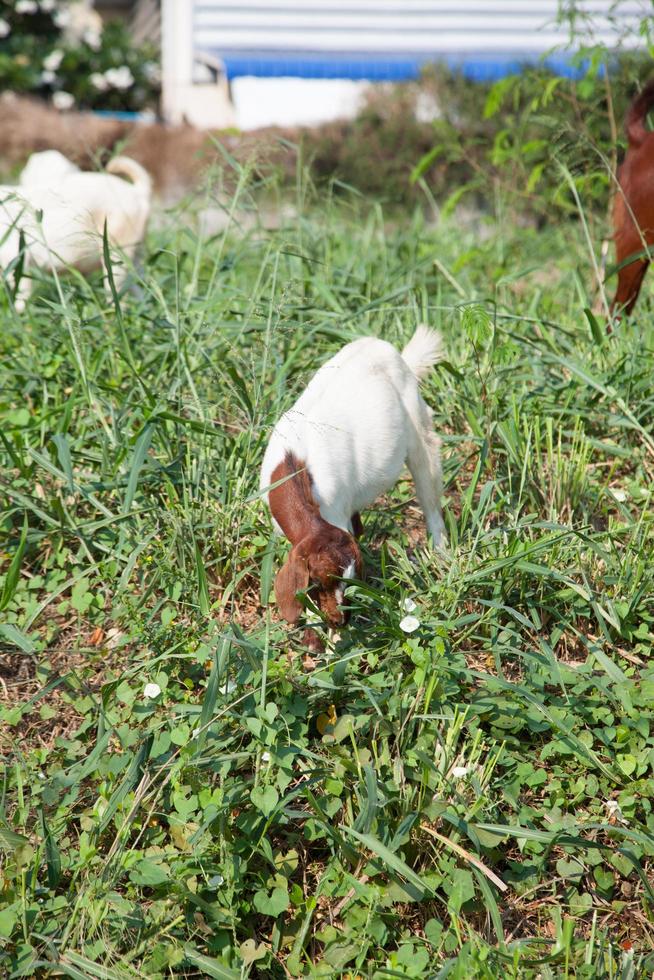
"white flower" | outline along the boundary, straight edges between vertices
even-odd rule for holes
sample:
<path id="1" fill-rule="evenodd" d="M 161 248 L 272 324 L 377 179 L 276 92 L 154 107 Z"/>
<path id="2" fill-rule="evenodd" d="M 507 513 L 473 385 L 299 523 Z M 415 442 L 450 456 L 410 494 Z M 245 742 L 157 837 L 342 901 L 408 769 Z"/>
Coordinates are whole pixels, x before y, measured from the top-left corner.
<path id="1" fill-rule="evenodd" d="M 49 13 L 55 9 L 57 0 L 40 0 L 40 7 L 42 12 Z"/>
<path id="2" fill-rule="evenodd" d="M 222 875 L 216 874 L 209 879 L 207 883 L 208 887 L 215 888 L 220 887 L 224 883 L 224 879 Z"/>
<path id="3" fill-rule="evenodd" d="M 101 33 L 92 27 L 83 32 L 82 39 L 85 43 L 95 51 L 99 50 L 101 46 Z"/>
<path id="4" fill-rule="evenodd" d="M 269 752 L 265 751 L 262 754 L 261 758 L 262 762 L 266 763 L 269 762 L 271 757 Z"/>
<path id="5" fill-rule="evenodd" d="M 155 683 L 151 682 L 144 687 L 143 696 L 147 699 L 153 699 L 158 697 L 161 693 L 161 689 L 159 685 Z"/>
<path id="6" fill-rule="evenodd" d="M 46 85 L 53 84 L 56 79 L 56 75 L 54 71 L 46 70 L 41 73 L 40 78 L 41 83 Z"/>
<path id="7" fill-rule="evenodd" d="M 618 801 L 614 800 L 607 800 L 604 804 L 607 810 L 607 815 L 610 823 L 614 823 L 619 822 L 623 824 L 628 824 L 628 822 L 623 815 Z"/>
<path id="8" fill-rule="evenodd" d="M 225 684 L 221 690 L 221 693 L 228 695 L 234 692 L 238 686 L 236 682 L 231 679 L 227 679 Z"/>
<path id="9" fill-rule="evenodd" d="M 610 492 L 616 501 L 620 502 L 624 502 L 627 498 L 627 494 L 624 490 L 617 488 L 610 488 Z"/>
<path id="10" fill-rule="evenodd" d="M 57 9 L 54 14 L 54 21 L 56 26 L 60 28 L 64 28 L 68 26 L 70 22 L 71 18 L 70 12 L 66 9 Z"/>
<path id="11" fill-rule="evenodd" d="M 64 52 L 60 49 L 54 49 L 43 61 L 43 68 L 50 72 L 55 72 L 60 66 L 64 56 Z"/>
<path id="12" fill-rule="evenodd" d="M 469 767 L 465 766 L 456 766 L 452 768 L 451 773 L 455 778 L 462 778 L 466 776 L 469 771 Z"/>
<path id="13" fill-rule="evenodd" d="M 160 66 L 155 62 L 151 61 L 144 64 L 143 71 L 148 81 L 155 82 L 160 79 Z"/>
<path id="14" fill-rule="evenodd" d="M 420 627 L 420 622 L 418 618 L 411 615 L 407 615 L 400 621 L 399 625 L 401 630 L 406 633 L 412 633 Z"/>
<path id="15" fill-rule="evenodd" d="M 75 102 L 74 96 L 70 93 L 63 91 L 53 93 L 52 100 L 56 109 L 65 111 L 66 110 L 71 109 Z"/>
<path id="16" fill-rule="evenodd" d="M 417 607 L 417 605 L 413 599 L 408 597 L 403 600 L 402 604 L 402 608 L 406 613 L 410 613 L 414 612 Z"/>
<path id="17" fill-rule="evenodd" d="M 124 65 L 118 68 L 111 68 L 104 72 L 104 76 L 109 86 L 121 90 L 128 89 L 134 82 L 134 78 L 128 66 Z"/>
<path id="18" fill-rule="evenodd" d="M 88 77 L 91 83 L 94 87 L 100 91 L 104 92 L 109 88 L 109 84 L 103 74 L 99 72 L 94 72 Z"/>
<path id="19" fill-rule="evenodd" d="M 20 14 L 32 14 L 38 12 L 38 3 L 34 0 L 17 0 L 15 7 L 15 13 Z"/>
<path id="20" fill-rule="evenodd" d="M 8 36 L 11 30 L 9 23 L 5 19 L 0 18 L 0 39 Z"/>

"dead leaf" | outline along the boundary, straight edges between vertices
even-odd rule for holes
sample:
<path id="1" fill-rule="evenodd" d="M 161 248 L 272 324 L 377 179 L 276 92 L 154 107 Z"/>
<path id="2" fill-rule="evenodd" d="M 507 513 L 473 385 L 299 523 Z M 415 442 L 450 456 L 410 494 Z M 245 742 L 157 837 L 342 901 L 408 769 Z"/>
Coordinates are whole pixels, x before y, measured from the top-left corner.
<path id="1" fill-rule="evenodd" d="M 116 627 L 112 627 L 106 634 L 106 647 L 111 650 L 118 646 L 125 634 Z"/>
<path id="2" fill-rule="evenodd" d="M 104 638 L 104 632 L 101 627 L 96 627 L 93 631 L 88 641 L 90 646 L 95 647 L 100 646 Z"/>
<path id="3" fill-rule="evenodd" d="M 321 713 L 318 717 L 316 723 L 318 730 L 321 735 L 324 735 L 329 727 L 335 727 L 337 720 L 337 713 L 334 705 L 332 704 L 326 713 Z"/>

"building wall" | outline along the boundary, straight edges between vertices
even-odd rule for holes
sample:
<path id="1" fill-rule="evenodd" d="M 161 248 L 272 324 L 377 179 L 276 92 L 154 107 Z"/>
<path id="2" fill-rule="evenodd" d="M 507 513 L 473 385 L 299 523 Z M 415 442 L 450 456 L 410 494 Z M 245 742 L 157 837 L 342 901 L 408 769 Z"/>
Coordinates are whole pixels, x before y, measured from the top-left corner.
<path id="1" fill-rule="evenodd" d="M 291 74 L 306 77 L 394 78 L 412 76 L 420 62 L 435 56 L 491 64 L 499 59 L 535 57 L 569 40 L 569 24 L 558 20 L 559 0 L 192 0 L 194 48 L 220 55 L 226 62 L 230 76 Z M 596 29 L 593 40 L 611 44 L 652 8 L 650 0 L 622 0 L 614 16 L 615 0 L 578 0 L 578 10 L 593 15 Z"/>
<path id="2" fill-rule="evenodd" d="M 558 71 L 569 71 L 570 23 L 558 18 L 559 0 L 163 0 L 163 68 L 164 114 L 173 121 L 206 119 L 208 125 L 219 125 L 225 116 L 225 90 L 214 95 L 207 81 L 206 61 L 224 65 L 236 105 L 236 124 L 245 126 L 318 122 L 333 116 L 353 114 L 362 86 L 369 81 L 417 78 L 424 62 L 443 60 L 474 78 L 494 80 L 556 48 L 552 66 Z M 637 31 L 639 19 L 652 11 L 650 0 L 577 0 L 576 43 L 641 44 Z"/>

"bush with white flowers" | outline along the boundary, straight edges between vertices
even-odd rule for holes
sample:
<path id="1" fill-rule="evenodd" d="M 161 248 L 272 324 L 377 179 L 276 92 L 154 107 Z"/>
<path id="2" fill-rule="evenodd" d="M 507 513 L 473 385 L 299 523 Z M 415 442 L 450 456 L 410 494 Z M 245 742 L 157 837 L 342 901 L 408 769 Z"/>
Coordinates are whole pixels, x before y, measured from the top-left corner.
<path id="1" fill-rule="evenodd" d="M 124 25 L 117 22 L 104 25 L 90 4 L 82 0 L 0 0 L 0 90 L 40 96 L 49 100 L 61 111 L 75 108 L 132 111 L 156 108 L 159 86 L 157 51 L 150 45 L 134 46 Z"/>

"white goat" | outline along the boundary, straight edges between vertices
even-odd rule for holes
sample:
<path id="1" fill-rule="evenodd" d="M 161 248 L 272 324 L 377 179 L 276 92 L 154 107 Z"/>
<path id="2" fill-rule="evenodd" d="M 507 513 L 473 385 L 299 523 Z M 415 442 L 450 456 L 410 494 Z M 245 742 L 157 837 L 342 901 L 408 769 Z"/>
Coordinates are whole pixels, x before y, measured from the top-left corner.
<path id="1" fill-rule="evenodd" d="M 106 173 L 82 172 L 58 153 L 47 151 L 30 158 L 20 186 L 0 186 L 0 268 L 5 271 L 19 255 L 21 232 L 24 239 L 25 254 L 24 271 L 16 298 L 16 308 L 22 310 L 33 286 L 28 272 L 34 268 L 60 271 L 71 265 L 84 273 L 98 266 L 104 269 L 103 234 L 105 223 L 110 246 L 132 259 L 137 246 L 143 237 L 150 210 L 151 179 L 142 166 L 129 157 L 117 157 L 109 163 Z M 120 261 L 113 268 L 114 280 L 118 287 L 128 271 Z"/>
<path id="2" fill-rule="evenodd" d="M 274 427 L 262 464 L 261 489 L 271 488 L 266 494 L 276 528 L 288 537 L 293 547 L 275 582 L 275 591 L 283 617 L 297 623 L 302 609 L 294 595 L 312 583 L 320 606 L 332 626 L 343 622 L 341 577 L 353 577 L 361 568 L 360 552 L 353 535 L 361 534 L 360 511 L 393 485 L 407 462 L 435 546 L 444 544 L 444 527 L 440 503 L 442 486 L 439 441 L 432 428 L 432 413 L 420 394 L 418 379 L 425 376 L 441 355 L 440 335 L 421 325 L 401 353 L 386 341 L 366 336 L 345 346 L 319 369 L 293 407 L 283 415 Z"/>

